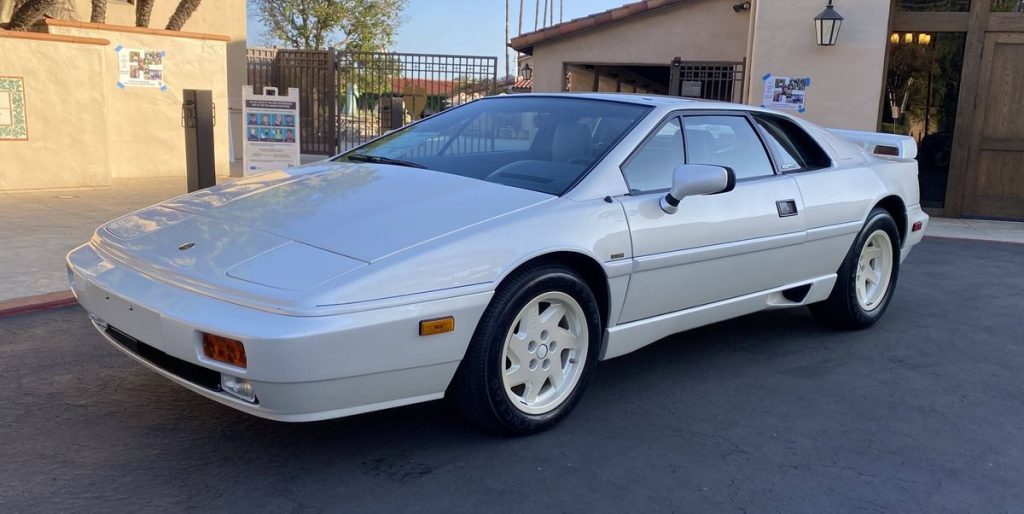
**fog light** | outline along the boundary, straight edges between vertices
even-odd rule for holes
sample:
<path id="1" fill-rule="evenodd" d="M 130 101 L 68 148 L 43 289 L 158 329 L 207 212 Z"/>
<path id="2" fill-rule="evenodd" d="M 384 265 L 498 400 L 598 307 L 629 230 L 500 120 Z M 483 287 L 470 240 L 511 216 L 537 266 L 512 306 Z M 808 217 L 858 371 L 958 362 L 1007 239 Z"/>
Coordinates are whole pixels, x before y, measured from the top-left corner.
<path id="1" fill-rule="evenodd" d="M 254 389 L 252 385 L 249 381 L 233 376 L 221 374 L 221 386 L 223 390 L 241 399 L 254 404 L 256 399 Z"/>

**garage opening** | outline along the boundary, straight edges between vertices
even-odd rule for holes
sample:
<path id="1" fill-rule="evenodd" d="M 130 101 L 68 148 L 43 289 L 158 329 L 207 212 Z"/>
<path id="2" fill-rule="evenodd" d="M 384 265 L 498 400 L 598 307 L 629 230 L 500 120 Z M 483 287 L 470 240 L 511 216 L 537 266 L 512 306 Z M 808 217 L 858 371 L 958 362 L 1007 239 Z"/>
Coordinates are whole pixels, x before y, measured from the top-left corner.
<path id="1" fill-rule="evenodd" d="M 745 61 L 684 61 L 677 59 L 671 63 L 663 65 L 651 64 L 622 64 L 566 63 L 564 87 L 565 91 L 584 92 L 615 92 L 669 95 L 732 102 L 743 102 L 743 92 Z"/>

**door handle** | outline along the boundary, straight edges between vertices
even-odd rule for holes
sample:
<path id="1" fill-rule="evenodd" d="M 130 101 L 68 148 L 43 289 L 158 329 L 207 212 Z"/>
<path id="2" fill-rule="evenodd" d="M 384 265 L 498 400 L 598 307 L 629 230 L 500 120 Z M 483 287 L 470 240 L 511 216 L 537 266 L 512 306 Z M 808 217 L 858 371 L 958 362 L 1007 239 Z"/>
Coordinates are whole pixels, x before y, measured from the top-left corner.
<path id="1" fill-rule="evenodd" d="M 784 200 L 776 201 L 776 204 L 779 217 L 787 217 L 794 216 L 798 214 L 798 210 L 796 205 L 795 200 L 790 199 Z"/>

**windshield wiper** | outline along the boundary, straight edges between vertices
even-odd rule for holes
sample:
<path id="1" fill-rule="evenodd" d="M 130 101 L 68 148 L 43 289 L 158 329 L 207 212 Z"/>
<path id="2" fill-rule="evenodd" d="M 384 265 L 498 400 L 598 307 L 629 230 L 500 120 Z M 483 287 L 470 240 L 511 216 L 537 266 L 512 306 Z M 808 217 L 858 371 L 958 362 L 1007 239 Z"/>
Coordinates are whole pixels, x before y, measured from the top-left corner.
<path id="1" fill-rule="evenodd" d="M 426 166 L 413 162 L 400 160 L 387 157 L 367 154 L 354 154 L 346 156 L 347 160 L 358 162 L 365 162 L 381 164 L 386 164 L 409 167 L 422 169 L 426 169 Z"/>

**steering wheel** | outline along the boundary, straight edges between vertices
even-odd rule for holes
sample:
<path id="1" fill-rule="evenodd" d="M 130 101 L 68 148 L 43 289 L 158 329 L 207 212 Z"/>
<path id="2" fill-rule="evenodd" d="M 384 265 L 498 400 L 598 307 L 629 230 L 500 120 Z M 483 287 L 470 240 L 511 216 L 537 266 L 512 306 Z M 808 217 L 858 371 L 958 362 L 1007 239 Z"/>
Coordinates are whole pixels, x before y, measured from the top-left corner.
<path id="1" fill-rule="evenodd" d="M 581 157 L 576 157 L 566 162 L 569 164 L 575 164 L 583 166 L 590 164 L 591 160 L 587 158 Z"/>

